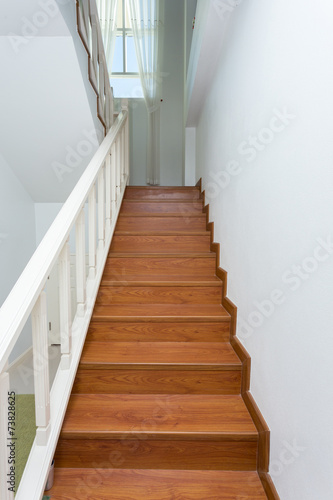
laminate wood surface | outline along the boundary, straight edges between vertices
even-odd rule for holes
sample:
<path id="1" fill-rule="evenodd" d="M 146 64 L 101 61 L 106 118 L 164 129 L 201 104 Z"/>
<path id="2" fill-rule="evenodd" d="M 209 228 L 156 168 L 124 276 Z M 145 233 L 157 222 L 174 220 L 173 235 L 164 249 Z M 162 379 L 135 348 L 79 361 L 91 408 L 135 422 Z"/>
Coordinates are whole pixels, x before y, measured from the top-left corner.
<path id="1" fill-rule="evenodd" d="M 229 441 L 258 441 L 258 433 L 241 397 L 237 396 L 197 395 L 136 395 L 88 394 L 79 395 L 73 394 L 70 400 L 61 433 L 61 438 L 112 439 L 120 439 L 139 434 L 154 438 L 179 439 L 207 439 Z"/>
<path id="2" fill-rule="evenodd" d="M 153 201 L 145 201 L 129 200 L 125 199 L 122 204 L 122 209 L 121 213 L 124 215 L 133 214 L 136 216 L 139 214 L 161 214 L 165 215 L 169 213 L 176 213 L 182 216 L 186 216 L 191 213 L 201 214 L 203 209 L 201 200 L 185 201 L 160 201 L 157 203 Z"/>
<path id="3" fill-rule="evenodd" d="M 95 439 L 60 439 L 55 457 L 55 461 L 58 467 L 107 467 L 135 469 L 149 469 L 218 470 L 233 470 L 252 471 L 256 470 L 257 450 L 257 443 L 253 441 L 240 441 L 232 442 L 208 440 L 170 440 L 148 439 L 146 435 L 138 434 L 131 440 L 128 435 L 125 439 Z"/>
<path id="4" fill-rule="evenodd" d="M 181 277 L 177 275 L 155 275 L 155 274 L 147 276 L 141 275 L 132 275 L 118 274 L 113 277 L 108 278 L 106 273 L 101 280 L 101 287 L 108 286 L 161 286 L 165 287 L 169 286 L 186 287 L 208 287 L 215 286 L 221 288 L 223 285 L 220 279 L 214 276 L 204 276 L 188 275 Z"/>
<path id="5" fill-rule="evenodd" d="M 141 252 L 145 253 L 149 252 L 153 249 L 155 254 L 159 252 L 164 253 L 168 252 L 170 253 L 191 252 L 195 253 L 200 252 L 210 252 L 210 235 L 208 233 L 201 235 L 139 235 L 122 235 L 116 234 L 113 239 L 110 250 L 112 252 L 119 252 L 136 253 Z"/>
<path id="6" fill-rule="evenodd" d="M 113 367 L 106 369 L 97 364 L 91 369 L 86 365 L 81 365 L 78 370 L 72 392 L 74 394 L 198 394 L 221 395 L 234 395 L 239 394 L 241 382 L 241 368 L 232 366 L 217 370 L 204 366 L 189 368 L 185 369 L 174 365 L 167 369 L 162 369 L 152 364 L 143 368 L 133 364 L 129 369 Z"/>
<path id="7" fill-rule="evenodd" d="M 105 287 L 107 286 L 100 287 L 97 298 L 96 304 L 133 304 L 131 303 L 140 304 L 221 304 L 222 294 L 222 289 L 215 286 L 209 287 L 199 287 L 193 286 L 189 287 L 179 286 L 134 286 L 121 286 Z"/>
<path id="8" fill-rule="evenodd" d="M 127 186 L 124 197 L 127 199 L 142 199 L 147 200 L 151 199 L 156 200 L 162 200 L 166 199 L 170 200 L 181 199 L 199 199 L 201 195 L 198 188 L 184 187 L 141 187 Z"/>
<path id="9" fill-rule="evenodd" d="M 156 322 L 152 323 L 138 322 L 140 323 L 125 321 L 118 323 L 109 322 L 109 323 L 92 321 L 89 327 L 86 340 L 99 342 L 102 341 L 131 341 L 164 342 L 168 341 L 173 342 L 228 342 L 230 334 L 229 322 L 193 322 L 189 321 L 185 322 Z"/>
<path id="10" fill-rule="evenodd" d="M 172 500 L 262 500 L 266 499 L 260 480 L 256 472 L 216 471 L 131 470 L 123 469 L 77 469 L 79 470 L 55 468 L 55 485 L 50 492 L 52 500 Z"/>
<path id="11" fill-rule="evenodd" d="M 80 361 L 80 365 L 133 365 L 137 366 L 144 365 L 196 365 L 194 366 L 207 365 L 214 366 L 221 369 L 230 369 L 231 365 L 235 369 L 240 369 L 241 362 L 229 343 L 217 342 L 216 343 L 194 342 L 190 343 L 186 342 L 108 342 L 86 342 Z"/>
<path id="12" fill-rule="evenodd" d="M 200 231 L 206 230 L 206 218 L 204 214 L 196 215 L 192 217 L 176 217 L 178 216 L 171 217 L 168 213 L 168 216 L 161 217 L 147 216 L 133 217 L 124 215 L 119 217 L 116 227 L 116 231 L 154 231 L 158 232 L 159 231 L 163 232 L 172 230 L 173 231 L 187 231 L 202 230 Z"/>
<path id="13" fill-rule="evenodd" d="M 168 274 L 178 276 L 186 276 L 195 274 L 198 276 L 214 276 L 215 272 L 215 255 L 212 255 L 206 254 L 192 256 L 179 256 L 161 255 L 161 256 L 145 254 L 124 256 L 124 254 L 111 254 L 106 263 L 102 280 L 108 278 L 120 278 L 125 275 L 145 275 L 149 280 L 149 276 L 154 275 Z"/>
<path id="14" fill-rule="evenodd" d="M 219 321 L 226 321 L 230 322 L 230 316 L 221 305 L 215 304 L 209 304 L 205 305 L 197 304 L 119 304 L 115 305 L 96 305 L 94 309 L 92 317 L 94 321 L 125 321 L 131 318 L 136 321 L 183 321 L 192 320 L 208 322 Z"/>

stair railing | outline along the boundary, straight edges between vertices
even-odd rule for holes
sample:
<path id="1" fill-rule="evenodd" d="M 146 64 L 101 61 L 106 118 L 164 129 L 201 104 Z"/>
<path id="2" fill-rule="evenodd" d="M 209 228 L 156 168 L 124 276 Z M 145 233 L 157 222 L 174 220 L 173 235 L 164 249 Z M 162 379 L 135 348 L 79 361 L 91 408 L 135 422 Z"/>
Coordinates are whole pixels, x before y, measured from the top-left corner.
<path id="1" fill-rule="evenodd" d="M 126 185 L 129 179 L 129 130 L 127 101 L 123 101 L 122 111 L 118 116 L 113 125 L 35 252 L 0 310 L 0 500 L 12 500 L 15 494 L 9 489 L 10 467 L 10 449 L 8 445 L 14 438 L 10 431 L 13 427 L 8 424 L 8 394 L 10 390 L 8 368 L 8 360 L 24 326 L 31 315 L 33 346 L 36 429 L 35 439 L 16 495 L 16 500 L 41 500 L 70 395 L 103 271 Z M 48 329 L 46 300 L 47 296 L 46 284 L 51 271 L 57 264 L 59 275 L 59 305 L 61 344 L 61 360 L 50 391 L 49 383 Z M 76 312 L 72 324 L 69 243 L 70 234 L 75 237 L 76 263 Z M 86 256 L 89 264 L 89 272 L 86 278 Z M 85 234 L 87 228 L 87 240 Z"/>
<path id="2" fill-rule="evenodd" d="M 77 20 L 78 32 L 89 57 L 88 69 L 90 82 L 97 96 L 97 113 L 107 132 L 113 122 L 113 92 L 110 84 L 108 68 L 107 66 L 98 13 L 97 5 L 95 0 L 77 0 Z"/>

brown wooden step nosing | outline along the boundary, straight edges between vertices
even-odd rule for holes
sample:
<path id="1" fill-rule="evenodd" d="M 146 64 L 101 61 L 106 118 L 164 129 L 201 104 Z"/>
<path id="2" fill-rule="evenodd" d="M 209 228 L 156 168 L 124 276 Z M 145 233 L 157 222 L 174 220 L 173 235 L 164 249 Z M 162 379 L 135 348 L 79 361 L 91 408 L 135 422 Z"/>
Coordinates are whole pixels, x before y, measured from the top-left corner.
<path id="1" fill-rule="evenodd" d="M 120 281 L 103 279 L 99 287 L 119 287 L 132 286 L 137 287 L 174 287 L 222 287 L 223 285 L 222 281 L 196 281 L 154 281 L 146 280 L 148 281 L 140 280 L 135 281 L 127 280 L 121 280 Z"/>
<path id="2" fill-rule="evenodd" d="M 92 319 L 95 323 L 108 322 L 148 322 L 182 322 L 208 322 L 213 323 L 226 322 L 230 323 L 230 317 L 224 316 L 159 316 L 123 316 L 125 315 L 117 316 L 97 316 L 93 314 Z"/>
<path id="3" fill-rule="evenodd" d="M 124 198 L 123 202 L 126 203 L 135 203 L 146 204 L 144 203 L 151 204 L 149 203 L 156 204 L 164 204 L 162 203 L 171 204 L 180 204 L 178 203 L 191 205 L 193 204 L 203 206 L 203 201 L 199 198 L 192 199 L 186 198 L 153 199 L 137 198 L 138 199 L 132 198 Z"/>
<path id="4" fill-rule="evenodd" d="M 81 361 L 79 365 L 79 369 L 105 370 L 117 370 L 121 369 L 128 370 L 142 370 L 140 369 L 149 370 L 168 370 L 177 371 L 177 370 L 186 371 L 237 371 L 241 369 L 241 362 L 237 363 L 225 363 L 223 362 L 219 364 L 215 363 L 210 364 L 206 363 L 149 363 L 118 363 L 112 362 L 109 363 L 96 361 L 92 362 Z"/>
<path id="5" fill-rule="evenodd" d="M 155 252 L 150 253 L 144 252 L 146 253 L 136 253 L 114 252 L 109 252 L 108 258 L 144 258 L 156 258 L 161 259 L 159 258 L 171 259 L 175 258 L 179 259 L 186 258 L 186 259 L 199 258 L 216 259 L 216 254 L 213 252 L 189 252 L 167 253 L 153 253 Z"/>
<path id="6" fill-rule="evenodd" d="M 175 441 L 179 440 L 186 441 L 184 440 L 191 441 L 195 439 L 197 441 L 202 441 L 245 442 L 258 442 L 258 433 L 253 431 L 235 432 L 229 432 L 225 431 L 217 432 L 183 431 L 179 432 L 173 431 L 153 431 L 133 430 L 129 429 L 124 431 L 119 431 L 95 430 L 91 429 L 89 430 L 61 430 L 60 439 L 68 439 L 107 440 L 124 440 L 139 439 L 162 440 L 170 440 Z"/>
<path id="7" fill-rule="evenodd" d="M 156 230 L 138 231 L 130 231 L 116 230 L 114 233 L 114 237 L 119 236 L 187 236 L 201 236 L 210 237 L 209 231 L 180 231 L 164 230 L 160 231 Z"/>
<path id="8" fill-rule="evenodd" d="M 120 218 L 129 217 L 133 217 L 144 218 L 148 217 L 155 218 L 169 218 L 167 217 L 174 218 L 198 218 L 206 220 L 206 214 L 204 213 L 190 212 L 179 212 L 171 213 L 173 212 L 157 213 L 148 212 L 136 213 L 124 213 L 120 212 L 119 215 Z"/>

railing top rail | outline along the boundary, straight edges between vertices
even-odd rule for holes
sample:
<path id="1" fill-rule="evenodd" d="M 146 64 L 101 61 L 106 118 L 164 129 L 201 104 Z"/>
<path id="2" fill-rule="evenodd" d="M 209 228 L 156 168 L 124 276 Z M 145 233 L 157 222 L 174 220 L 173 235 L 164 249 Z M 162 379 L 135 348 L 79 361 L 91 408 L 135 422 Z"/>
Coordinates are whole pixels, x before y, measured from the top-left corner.
<path id="1" fill-rule="evenodd" d="M 95 182 L 100 168 L 104 163 L 111 146 L 115 140 L 119 131 L 125 123 L 128 113 L 124 109 L 118 116 L 104 140 L 95 154 L 70 195 L 36 250 L 0 309 L 0 354 L 0 374 L 4 368 L 13 347 L 25 323 L 31 312 L 38 297 L 45 285 L 48 276 L 57 259 L 62 248 L 67 239 L 80 211 L 84 205 L 91 189 Z"/>

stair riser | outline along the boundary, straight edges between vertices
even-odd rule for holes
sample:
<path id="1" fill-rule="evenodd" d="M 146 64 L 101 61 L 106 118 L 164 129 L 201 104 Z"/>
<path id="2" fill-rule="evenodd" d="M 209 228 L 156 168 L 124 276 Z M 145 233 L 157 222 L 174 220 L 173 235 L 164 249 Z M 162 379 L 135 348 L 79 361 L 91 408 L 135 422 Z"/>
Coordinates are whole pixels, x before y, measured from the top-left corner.
<path id="1" fill-rule="evenodd" d="M 170 342 L 184 341 L 195 342 L 225 342 L 229 341 L 230 335 L 230 323 L 179 323 L 175 322 L 165 323 L 158 322 L 154 323 L 137 323 L 133 322 L 111 323 L 97 323 L 91 322 L 87 336 L 87 341 L 136 341 L 159 342 L 163 341 Z"/>
<path id="2" fill-rule="evenodd" d="M 162 287 L 144 287 L 128 286 L 112 287 L 102 286 L 99 291 L 96 304 L 129 304 L 133 303 L 140 304 L 220 304 L 222 299 L 222 292 L 220 287 L 172 287 L 168 286 Z"/>
<path id="3" fill-rule="evenodd" d="M 144 257 L 140 258 L 136 257 L 131 258 L 121 257 L 108 258 L 105 267 L 103 278 L 120 280 L 127 275 L 138 275 L 143 276 L 160 275 L 191 276 L 195 275 L 200 276 L 211 276 L 215 271 L 215 258 L 205 258 L 157 257 L 148 258 Z"/>
<path id="4" fill-rule="evenodd" d="M 183 203 L 175 201 L 171 202 L 162 202 L 164 201 L 156 202 L 153 201 L 149 202 L 133 201 L 129 201 L 125 199 L 122 204 L 122 214 L 136 214 L 176 214 L 180 217 L 184 217 L 186 218 L 189 213 L 196 213 L 200 214 L 203 210 L 203 206 L 202 201 L 195 200 Z"/>
<path id="5" fill-rule="evenodd" d="M 203 216 L 182 218 L 176 217 L 126 217 L 120 216 L 116 227 L 116 231 L 206 231 L 206 217 L 204 214 Z"/>
<path id="6" fill-rule="evenodd" d="M 111 247 L 111 252 L 146 253 L 153 251 L 155 253 L 162 252 L 160 253 L 199 252 L 206 252 L 210 251 L 210 237 L 208 233 L 207 235 L 189 236 L 118 236 L 114 236 Z"/>
<path id="7" fill-rule="evenodd" d="M 178 188 L 168 189 L 159 188 L 155 189 L 143 188 L 145 189 L 135 188 L 131 187 L 126 189 L 124 197 L 126 199 L 132 199 L 139 200 L 137 199 L 152 200 L 179 200 L 177 199 L 185 200 L 183 199 L 195 200 L 199 199 L 200 195 L 199 189 L 195 188 L 177 189 Z"/>
<path id="8" fill-rule="evenodd" d="M 241 386 L 241 370 L 206 370 L 202 371 L 188 370 L 136 369 L 138 370 L 104 369 L 88 369 L 82 366 L 77 373 L 72 393 L 77 394 L 151 394 L 207 394 L 226 395 L 239 394 Z"/>
<path id="9" fill-rule="evenodd" d="M 55 457 L 57 467 L 62 468 L 66 467 L 71 468 L 76 467 L 91 468 L 154 469 L 206 470 L 224 470 L 247 471 L 256 470 L 257 448 L 257 442 L 242 441 L 232 442 L 215 441 L 181 440 L 177 441 L 144 439 L 144 435 L 138 435 L 137 439 L 110 440 L 78 439 L 70 439 L 60 438 Z M 153 420 L 147 420 L 147 428 L 151 429 L 154 424 Z"/>

